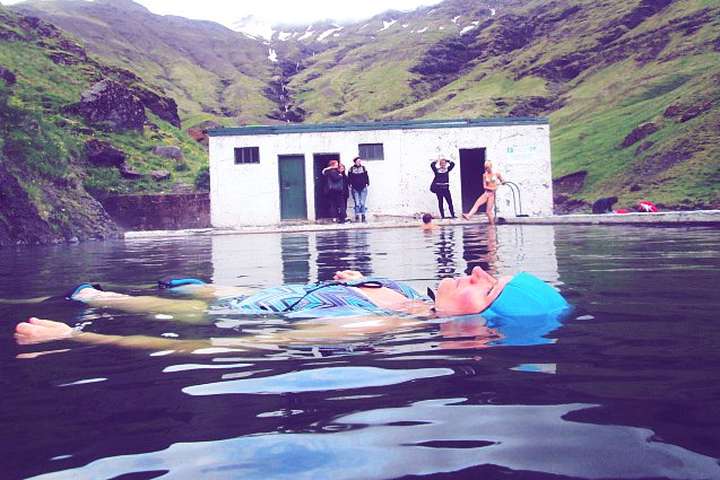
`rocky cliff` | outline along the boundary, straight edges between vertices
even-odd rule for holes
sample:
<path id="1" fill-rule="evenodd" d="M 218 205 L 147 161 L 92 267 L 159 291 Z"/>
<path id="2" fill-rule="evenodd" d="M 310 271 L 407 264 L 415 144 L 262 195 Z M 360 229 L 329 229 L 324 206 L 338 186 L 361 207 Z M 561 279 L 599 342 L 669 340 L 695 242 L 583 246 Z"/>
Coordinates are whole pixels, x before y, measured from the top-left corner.
<path id="1" fill-rule="evenodd" d="M 102 63 L 89 57 L 83 47 L 72 40 L 53 25 L 34 17 L 19 15 L 0 7 L 0 245 L 31 244 L 110 238 L 119 235 L 119 229 L 98 200 L 109 194 L 169 190 L 185 182 L 191 190 L 195 176 L 206 161 L 205 149 L 179 129 L 180 121 L 174 100 L 130 71 Z M 163 155 L 163 150 L 153 150 L 172 146 L 185 154 L 180 157 Z"/>

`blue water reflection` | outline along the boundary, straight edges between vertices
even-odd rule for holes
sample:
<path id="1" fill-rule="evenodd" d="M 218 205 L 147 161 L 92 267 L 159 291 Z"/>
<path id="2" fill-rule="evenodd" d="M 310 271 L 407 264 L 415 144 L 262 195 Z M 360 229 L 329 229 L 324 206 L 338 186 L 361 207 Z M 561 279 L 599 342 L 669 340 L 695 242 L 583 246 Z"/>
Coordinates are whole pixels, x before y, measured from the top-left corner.
<path id="1" fill-rule="evenodd" d="M 272 376 L 225 381 L 187 387 L 182 391 L 194 396 L 252 393 L 269 394 L 340 390 L 347 389 L 379 387 L 453 374 L 452 369 L 430 369 L 394 370 L 372 367 L 335 367 L 329 368 L 311 369 Z"/>
<path id="2" fill-rule="evenodd" d="M 535 406 L 531 405 L 498 406 L 466 404 L 466 398 L 419 402 L 402 408 L 372 410 L 335 418 L 329 426 L 341 427 L 341 431 L 321 434 L 263 434 L 251 437 L 220 441 L 173 445 L 163 451 L 99 460 L 79 469 L 35 477 L 39 479 L 72 478 L 109 478 L 125 474 L 166 470 L 172 478 L 211 478 L 225 475 L 248 479 L 265 479 L 269 473 L 275 479 L 379 479 L 459 471 L 475 465 L 492 465 L 516 471 L 535 472 L 591 479 L 609 478 L 620 479 L 646 478 L 695 479 L 720 477 L 720 467 L 715 459 L 669 444 L 654 440 L 652 430 L 622 426 L 585 424 L 566 419 L 571 413 L 594 407 L 581 404 Z"/>

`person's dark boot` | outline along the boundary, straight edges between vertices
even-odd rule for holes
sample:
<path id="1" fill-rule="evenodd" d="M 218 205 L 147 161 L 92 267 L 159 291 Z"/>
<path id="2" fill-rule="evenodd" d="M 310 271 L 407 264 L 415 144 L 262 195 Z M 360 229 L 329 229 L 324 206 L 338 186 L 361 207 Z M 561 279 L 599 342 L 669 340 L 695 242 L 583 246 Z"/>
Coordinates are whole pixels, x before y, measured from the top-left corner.
<path id="1" fill-rule="evenodd" d="M 355 221 L 356 223 L 360 221 L 360 215 L 356 214 L 355 217 Z"/>
<path id="2" fill-rule="evenodd" d="M 365 214 L 362 214 L 361 219 L 362 217 L 362 223 L 367 223 L 366 216 Z"/>

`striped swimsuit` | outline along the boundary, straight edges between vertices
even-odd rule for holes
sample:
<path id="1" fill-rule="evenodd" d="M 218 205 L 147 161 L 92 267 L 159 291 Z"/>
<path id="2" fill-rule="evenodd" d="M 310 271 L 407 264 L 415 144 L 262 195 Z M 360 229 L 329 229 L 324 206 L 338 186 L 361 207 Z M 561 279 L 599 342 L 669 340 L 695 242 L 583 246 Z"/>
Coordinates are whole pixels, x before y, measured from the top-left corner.
<path id="1" fill-rule="evenodd" d="M 421 295 L 408 285 L 384 278 L 370 277 L 357 282 L 325 282 L 303 285 L 289 285 L 267 288 L 247 297 L 236 297 L 222 300 L 218 307 L 227 309 L 233 312 L 253 314 L 279 314 L 291 318 L 309 318 L 330 316 L 339 317 L 368 314 L 385 315 L 397 314 L 397 312 L 384 309 L 378 306 L 361 292 L 351 287 L 360 286 L 378 288 L 382 286 L 398 292 L 409 300 L 430 301 L 427 297 Z"/>

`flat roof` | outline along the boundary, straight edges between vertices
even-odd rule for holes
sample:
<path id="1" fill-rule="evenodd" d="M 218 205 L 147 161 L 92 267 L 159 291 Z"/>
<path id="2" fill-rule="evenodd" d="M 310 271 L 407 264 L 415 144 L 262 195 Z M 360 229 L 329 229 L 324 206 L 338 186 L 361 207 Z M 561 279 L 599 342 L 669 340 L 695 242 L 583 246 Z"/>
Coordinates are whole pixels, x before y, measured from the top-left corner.
<path id="1" fill-rule="evenodd" d="M 304 133 L 327 132 L 386 130 L 459 128 L 494 126 L 529 125 L 547 125 L 550 121 L 545 117 L 500 117 L 494 118 L 458 119 L 434 120 L 381 121 L 374 122 L 352 123 L 296 124 L 264 125 L 251 125 L 238 127 L 209 129 L 207 134 L 212 137 L 229 136 L 260 135 L 272 135 L 292 133 Z"/>

